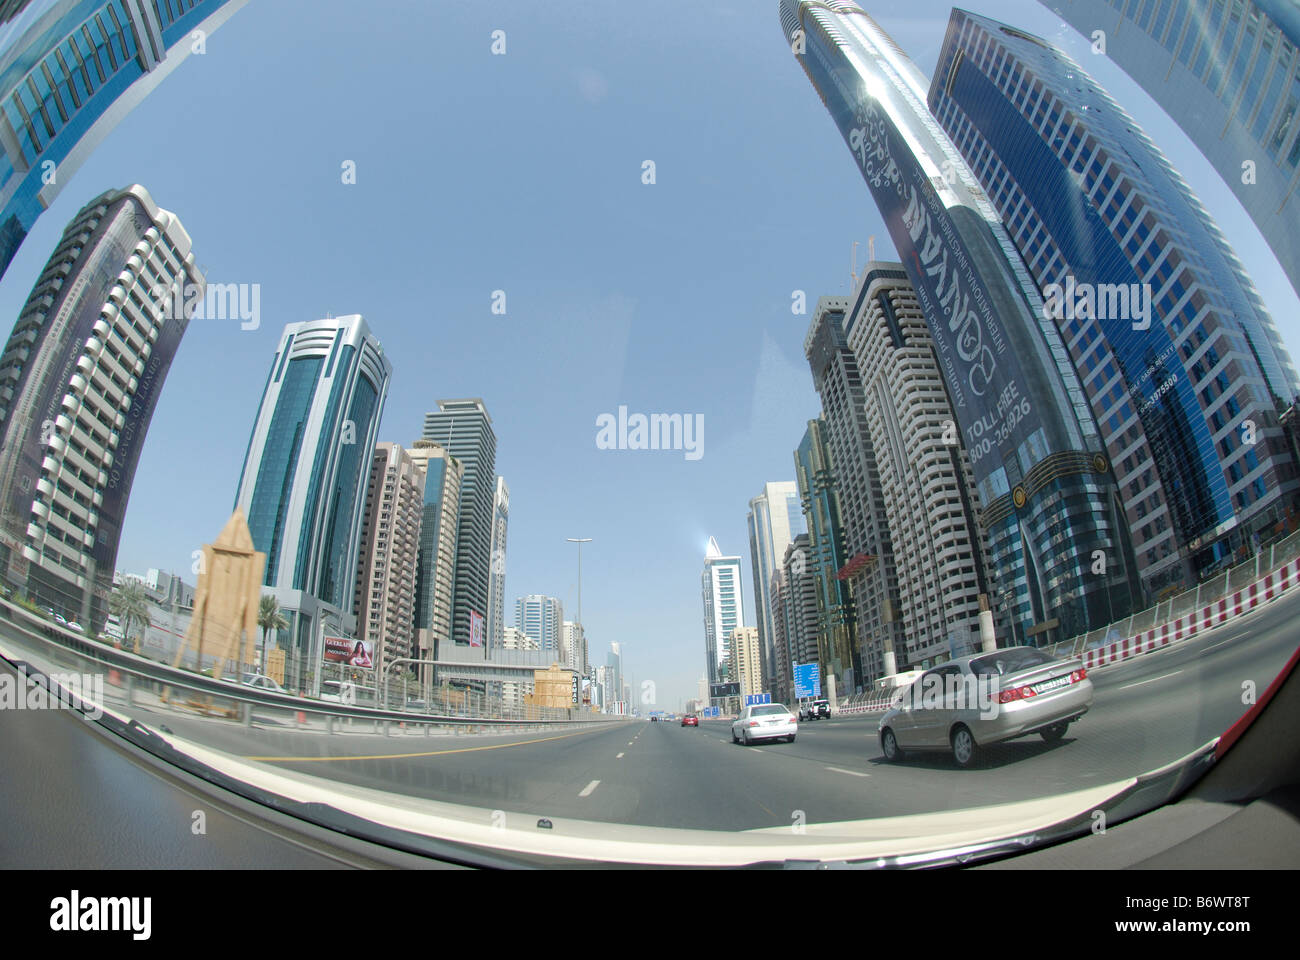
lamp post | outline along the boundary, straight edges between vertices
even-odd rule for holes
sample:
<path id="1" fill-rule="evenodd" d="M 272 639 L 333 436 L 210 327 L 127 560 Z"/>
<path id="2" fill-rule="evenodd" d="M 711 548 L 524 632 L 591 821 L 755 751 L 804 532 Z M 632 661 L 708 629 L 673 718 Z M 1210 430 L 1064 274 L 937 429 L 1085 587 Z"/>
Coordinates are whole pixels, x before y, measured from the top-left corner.
<path id="1" fill-rule="evenodd" d="M 578 611 L 577 622 L 580 626 L 582 622 L 581 613 L 581 562 L 582 544 L 592 542 L 592 538 L 566 538 L 567 542 L 578 543 Z"/>

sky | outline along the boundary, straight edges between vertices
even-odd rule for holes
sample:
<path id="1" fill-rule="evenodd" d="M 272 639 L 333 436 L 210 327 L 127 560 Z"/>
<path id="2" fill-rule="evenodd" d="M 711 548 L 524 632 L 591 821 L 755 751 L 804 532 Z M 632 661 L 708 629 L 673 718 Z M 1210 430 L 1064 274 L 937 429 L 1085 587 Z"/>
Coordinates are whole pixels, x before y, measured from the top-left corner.
<path id="1" fill-rule="evenodd" d="M 116 566 L 123 571 L 173 570 L 192 583 L 192 552 L 214 539 L 228 518 L 263 385 L 284 324 L 362 313 L 394 366 L 379 438 L 410 446 L 439 398 L 482 397 L 497 431 L 497 468 L 511 490 L 505 611 L 512 625 L 515 597 L 536 592 L 561 597 L 569 619 L 577 604 L 578 550 L 565 537 L 593 537 L 583 548 L 583 614 L 593 664 L 619 641 L 638 699 L 657 709 L 680 710 L 706 668 L 700 578 L 708 537 L 743 560 L 745 623 L 756 624 L 745 518 L 765 481 L 793 480 L 793 451 L 820 406 L 801 347 L 817 297 L 849 294 L 852 244 L 875 236 L 878 259 L 893 257 L 892 244 L 842 139 L 783 39 L 775 2 L 455 3 L 427 0 L 373 0 L 363 8 L 343 0 L 251 0 L 116 127 L 38 222 L 0 283 L 0 316 L 15 317 L 68 220 L 99 192 L 139 182 L 183 221 L 208 282 L 260 284 L 260 327 L 244 331 L 237 320 L 193 322 L 168 375 L 136 475 Z M 963 5 L 1061 44 L 1148 130 L 1216 218 L 1253 276 L 1293 355 L 1300 351 L 1300 303 L 1252 223 L 1193 145 L 1147 96 L 1044 7 L 1028 0 L 973 0 Z M 598 449 L 597 417 L 628 412 L 702 416 L 702 452 Z M 933 70 L 951 7 L 931 0 L 863 4 L 928 76 Z M 808 314 L 792 314 L 794 292 L 807 294 Z M 504 31 L 505 54 L 493 54 L 493 31 Z M 505 314 L 493 313 L 495 291 L 505 292 Z"/>

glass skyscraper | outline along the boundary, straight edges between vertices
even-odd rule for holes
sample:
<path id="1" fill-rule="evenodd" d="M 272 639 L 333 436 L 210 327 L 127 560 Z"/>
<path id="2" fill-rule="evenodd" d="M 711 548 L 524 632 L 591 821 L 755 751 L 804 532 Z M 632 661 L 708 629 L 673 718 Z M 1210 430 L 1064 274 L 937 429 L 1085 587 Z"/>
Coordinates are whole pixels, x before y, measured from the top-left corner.
<path id="1" fill-rule="evenodd" d="M 715 538 L 710 537 L 701 580 L 708 679 L 710 684 L 737 679 L 727 676 L 728 651 L 732 630 L 744 625 L 744 619 L 740 559 L 736 556 L 724 556 Z"/>
<path id="2" fill-rule="evenodd" d="M 929 95 L 931 108 L 986 189 L 1040 289 L 1078 370 L 1115 471 L 1140 573 L 1150 592 L 1197 583 L 1197 574 L 1221 563 L 1256 529 L 1278 520 L 1293 503 L 1299 483 L 1276 414 L 1300 392 L 1295 369 L 1253 284 L 1220 231 L 1167 160 L 1127 114 L 1076 63 L 1044 41 L 988 19 L 954 10 Z"/>
<path id="3" fill-rule="evenodd" d="M 1095 31 L 1103 31 L 1106 55 L 1147 91 L 1182 128 L 1215 168 L 1255 222 L 1296 289 L 1300 293 L 1300 243 L 1296 243 L 1300 179 L 1300 5 L 1291 0 L 1041 0 L 1049 8 L 1092 40 Z"/>
<path id="4" fill-rule="evenodd" d="M 797 487 L 794 481 L 765 483 L 762 493 L 750 500 L 747 519 L 759 639 L 763 655 L 763 691 L 772 692 L 772 685 L 778 674 L 777 651 L 774 642 L 775 633 L 771 589 L 771 577 L 780 568 L 785 549 L 793 538 L 804 531 L 805 525 L 800 507 Z"/>
<path id="5" fill-rule="evenodd" d="M 1043 316 L 1043 302 L 1014 245 L 975 178 L 926 107 L 926 80 L 896 45 L 856 3 L 841 1 L 782 0 L 779 13 L 790 47 L 831 114 L 872 193 L 926 317 L 955 415 L 970 457 L 990 543 L 994 590 L 1020 638 L 1039 644 L 1063 639 L 1107 623 L 1130 609 L 1132 597 L 1091 573 L 1097 551 L 1123 565 L 1127 559 L 1115 528 L 1113 476 L 1086 397 L 1056 327 Z"/>
<path id="6" fill-rule="evenodd" d="M 309 668 L 318 659 L 321 630 L 351 632 L 355 622 L 352 609 L 368 472 L 392 372 L 391 364 L 360 314 L 287 325 L 271 366 L 241 473 L 235 506 L 245 512 L 256 549 L 267 554 L 265 581 L 290 619 L 290 647 Z"/>
<path id="7" fill-rule="evenodd" d="M 0 277 L 34 223 L 106 134 L 212 32 L 248 0 L 35 0 L 16 10 L 11 4 L 2 11 L 9 18 L 0 24 Z"/>

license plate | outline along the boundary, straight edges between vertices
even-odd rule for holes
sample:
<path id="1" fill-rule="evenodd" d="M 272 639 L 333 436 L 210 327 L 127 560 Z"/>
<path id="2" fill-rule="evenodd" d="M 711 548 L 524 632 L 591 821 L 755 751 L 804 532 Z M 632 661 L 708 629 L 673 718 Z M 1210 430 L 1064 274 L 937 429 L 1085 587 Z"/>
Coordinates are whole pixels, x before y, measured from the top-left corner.
<path id="1" fill-rule="evenodd" d="M 1062 676 L 1036 685 L 1035 689 L 1038 693 L 1042 693 L 1062 687 L 1069 684 L 1070 680 L 1069 676 Z"/>

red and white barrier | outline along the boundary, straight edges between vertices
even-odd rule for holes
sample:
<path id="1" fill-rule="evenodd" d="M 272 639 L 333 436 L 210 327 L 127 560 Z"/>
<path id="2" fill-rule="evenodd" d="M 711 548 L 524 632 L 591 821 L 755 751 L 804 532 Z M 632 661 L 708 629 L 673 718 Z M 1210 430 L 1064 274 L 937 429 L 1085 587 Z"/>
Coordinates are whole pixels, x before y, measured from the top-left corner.
<path id="1" fill-rule="evenodd" d="M 1084 667 L 1089 670 L 1126 660 L 1187 639 L 1202 631 L 1218 626 L 1239 615 L 1276 598 L 1300 582 L 1300 558 L 1289 562 L 1239 591 L 1212 602 L 1193 612 L 1129 638 L 1124 638 L 1104 647 L 1083 652 Z"/>

